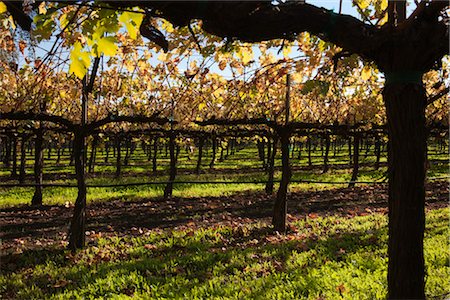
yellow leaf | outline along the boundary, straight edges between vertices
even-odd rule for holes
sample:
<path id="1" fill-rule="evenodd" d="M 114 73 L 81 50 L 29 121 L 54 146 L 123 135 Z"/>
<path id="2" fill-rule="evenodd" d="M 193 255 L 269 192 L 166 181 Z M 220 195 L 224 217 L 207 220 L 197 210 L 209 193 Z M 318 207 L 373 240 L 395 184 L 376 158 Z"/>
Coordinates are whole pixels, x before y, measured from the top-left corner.
<path id="1" fill-rule="evenodd" d="M 242 47 L 238 53 L 239 58 L 241 59 L 243 64 L 245 65 L 249 63 L 252 59 L 253 57 L 253 53 L 251 49 L 252 48 Z"/>
<path id="2" fill-rule="evenodd" d="M 381 0 L 381 4 L 380 6 L 382 11 L 386 10 L 388 6 L 388 0 Z"/>
<path id="3" fill-rule="evenodd" d="M 126 69 L 130 72 L 133 72 L 135 68 L 135 65 L 134 64 L 130 62 L 131 63 L 125 63 L 124 65 Z"/>
<path id="4" fill-rule="evenodd" d="M 217 98 L 220 97 L 223 90 L 222 88 L 217 88 L 216 91 L 215 89 L 213 93 L 212 93 L 216 99 Z"/>
<path id="5" fill-rule="evenodd" d="M 68 25 L 69 21 L 68 19 L 67 21 L 67 14 L 63 13 L 59 18 L 60 26 L 61 29 L 65 28 Z"/>
<path id="6" fill-rule="evenodd" d="M 384 17 L 383 17 L 379 23 L 379 25 L 384 25 L 388 20 L 388 13 L 385 13 Z"/>
<path id="7" fill-rule="evenodd" d="M 140 26 L 142 22 L 143 18 L 143 14 L 136 12 L 137 13 L 127 11 L 122 13 L 119 17 L 119 21 L 125 25 L 130 36 L 130 38 L 135 39 L 137 38 L 138 29 Z"/>
<path id="8" fill-rule="evenodd" d="M 47 11 L 46 6 L 45 0 L 44 2 L 43 2 L 39 5 L 38 10 L 39 14 L 46 14 Z"/>
<path id="9" fill-rule="evenodd" d="M 98 40 L 97 45 L 97 56 L 101 55 L 102 53 L 108 56 L 113 56 L 117 53 L 118 47 L 115 42 L 116 42 L 114 37 L 110 36 L 111 37 L 104 37 Z"/>
<path id="10" fill-rule="evenodd" d="M 198 106 L 198 110 L 200 110 L 200 111 L 204 109 L 206 106 L 206 104 L 204 103 L 200 103 Z"/>
<path id="11" fill-rule="evenodd" d="M 146 69 L 147 67 L 146 62 L 142 60 L 138 61 L 138 67 L 142 70 Z"/>
<path id="12" fill-rule="evenodd" d="M 298 83 L 302 83 L 303 79 L 303 75 L 300 73 L 296 72 L 292 74 L 292 78 L 294 82 Z"/>
<path id="13" fill-rule="evenodd" d="M 283 47 L 282 53 L 285 58 L 287 58 L 291 52 L 292 49 L 291 46 L 287 46 Z"/>
<path id="14" fill-rule="evenodd" d="M 362 70 L 361 73 L 361 77 L 363 80 L 367 80 L 370 79 L 372 74 L 371 69 L 369 66 L 365 66 Z"/>
<path id="15" fill-rule="evenodd" d="M 7 10 L 7 9 L 6 5 L 2 2 L 0 0 L 0 14 L 6 12 Z"/>
<path id="16" fill-rule="evenodd" d="M 158 57 L 156 58 L 160 61 L 165 62 L 167 61 L 167 56 L 169 56 L 165 53 L 160 53 Z"/>
<path id="17" fill-rule="evenodd" d="M 326 50 L 326 43 L 324 41 L 320 40 L 319 41 L 318 46 L 320 51 L 323 52 Z"/>
<path id="18" fill-rule="evenodd" d="M 12 29 L 16 29 L 16 26 L 14 20 L 12 16 L 9 16 L 8 20 L 9 20 L 10 25 Z"/>
<path id="19" fill-rule="evenodd" d="M 364 10 L 365 9 L 370 5 L 370 0 L 360 0 L 359 3 L 360 8 Z"/>
<path id="20" fill-rule="evenodd" d="M 173 25 L 169 22 L 165 20 L 162 20 L 162 29 L 169 33 L 172 33 L 174 30 Z"/>
<path id="21" fill-rule="evenodd" d="M 90 57 L 88 52 L 84 51 L 82 51 L 82 46 L 80 42 L 76 42 L 74 43 L 74 47 L 72 50 L 70 54 L 70 60 L 69 73 L 72 73 L 76 75 L 80 79 L 84 77 L 90 64 Z"/>

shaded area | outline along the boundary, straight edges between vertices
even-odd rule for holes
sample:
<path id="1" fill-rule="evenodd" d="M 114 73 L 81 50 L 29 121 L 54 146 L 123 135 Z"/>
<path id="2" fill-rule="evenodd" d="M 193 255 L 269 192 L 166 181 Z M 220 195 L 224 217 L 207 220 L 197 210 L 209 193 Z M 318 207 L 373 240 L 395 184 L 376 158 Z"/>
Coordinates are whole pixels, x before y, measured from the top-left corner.
<path id="1" fill-rule="evenodd" d="M 127 201 L 112 198 L 109 202 L 95 203 L 88 206 L 88 219 L 87 230 L 91 233 L 117 234 L 121 235 L 138 234 L 142 229 L 163 228 L 169 228 L 186 225 L 201 227 L 215 226 L 220 224 L 227 225 L 235 221 L 249 223 L 259 221 L 268 221 L 271 216 L 274 198 L 261 193 L 249 192 L 244 192 L 229 196 L 193 198 L 176 198 L 165 201 L 161 198 L 139 199 Z M 32 248 L 36 243 L 49 244 L 62 243 L 66 240 L 67 231 L 74 206 L 44 206 L 37 208 L 27 206 L 7 208 L 0 210 L 0 221 L 2 245 L 2 250 L 8 252 L 21 247 L 25 244 Z M 342 188 L 318 191 L 296 191 L 291 193 L 288 199 L 288 207 L 289 217 L 295 218 L 309 214 L 317 214 L 362 215 L 377 211 L 382 212 L 387 212 L 387 193 L 385 185 L 371 185 L 352 188 Z M 443 207 L 448 205 L 448 184 L 444 181 L 427 183 L 427 205 L 431 207 Z"/>
<path id="2" fill-rule="evenodd" d="M 124 236 L 105 241 L 73 254 L 59 246 L 38 250 L 25 250 L 20 254 L 2 256 L 2 272 L 6 275 L 20 274 L 20 280 L 7 280 L 1 295 L 7 299 L 44 299 L 53 296 L 65 298 L 96 298 L 128 295 L 167 298 L 205 298 L 220 297 L 231 298 L 238 293 L 241 299 L 270 298 L 290 299 L 311 298 L 338 299 L 342 297 L 368 299 L 383 298 L 386 285 L 384 273 L 387 243 L 385 218 L 378 215 L 361 218 L 325 218 L 320 220 L 313 216 L 296 220 L 286 235 L 274 234 L 269 227 L 262 225 L 251 225 L 238 221 L 227 227 L 214 226 L 211 230 L 196 230 L 195 225 L 172 231 L 155 230 L 150 236 L 147 232 L 135 234 L 136 239 Z M 437 214 L 430 212 L 427 233 L 434 229 L 447 230 L 448 218 L 441 218 L 445 212 Z M 427 258 L 432 267 L 429 281 L 438 282 L 439 272 L 434 273 L 435 266 L 445 271 L 446 261 L 436 261 L 436 255 L 443 256 L 442 252 L 431 252 Z M 428 296 L 442 295 L 447 288 L 430 285 Z M 289 292 L 282 295 L 275 293 L 276 289 Z M 445 241 L 446 234 L 442 231 L 440 239 Z M 429 246 L 431 251 L 435 245 L 435 240 Z"/>

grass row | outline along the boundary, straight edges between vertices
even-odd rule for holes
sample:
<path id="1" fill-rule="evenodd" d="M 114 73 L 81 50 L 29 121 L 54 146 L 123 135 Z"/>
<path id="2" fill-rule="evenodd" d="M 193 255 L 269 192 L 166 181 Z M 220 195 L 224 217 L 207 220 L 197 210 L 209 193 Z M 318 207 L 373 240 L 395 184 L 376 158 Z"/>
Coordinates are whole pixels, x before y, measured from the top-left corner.
<path id="1" fill-rule="evenodd" d="M 176 181 L 228 181 L 232 182 L 247 181 L 256 181 L 261 182 L 267 180 L 267 174 L 263 171 L 261 162 L 257 158 L 257 149 L 249 147 L 241 150 L 223 162 L 217 161 L 213 171 L 205 167 L 200 175 L 193 174 L 192 160 L 188 161 L 182 154 L 178 163 L 179 172 Z M 128 166 L 123 166 L 123 177 L 116 179 L 112 177 L 115 170 L 113 165 L 102 165 L 96 166 L 96 175 L 88 177 L 87 184 L 117 184 L 167 180 L 168 176 L 164 172 L 166 165 L 162 158 L 158 161 L 159 171 L 156 175 L 151 172 L 151 164 L 143 155 L 142 150 L 137 149 Z M 108 201 L 112 199 L 129 200 L 158 197 L 163 194 L 164 185 L 149 185 L 145 186 L 118 187 L 108 188 L 88 188 L 88 202 Z M 244 191 L 260 191 L 264 189 L 264 184 L 177 184 L 174 188 L 174 196 L 181 197 L 190 197 L 221 196 Z M 320 150 L 316 150 L 313 164 L 320 166 L 309 170 L 296 168 L 300 166 L 306 166 L 307 162 L 304 156 L 301 161 L 293 160 L 292 165 L 294 169 L 292 180 L 308 180 L 319 181 L 348 182 L 351 177 L 351 166 L 349 165 L 345 168 L 331 168 L 327 173 L 323 173 L 320 165 L 324 162 L 320 155 Z M 30 203 L 33 193 L 33 188 L 16 187 L 14 188 L 0 188 L 0 207 L 6 207 Z M 63 204 L 75 201 L 77 192 L 75 188 L 59 188 L 44 188 L 44 204 Z M 68 183 L 75 184 L 74 178 L 68 179 L 64 176 L 73 174 L 73 167 L 68 165 L 68 160 L 61 161 L 65 166 L 59 167 L 54 164 L 47 164 L 48 169 L 44 170 L 45 174 L 53 173 L 60 175 L 57 179 L 44 181 L 48 183 Z M 376 171 L 373 166 L 371 164 L 360 167 L 358 181 L 379 181 L 384 177 L 386 170 L 385 166 Z M 448 175 L 448 160 L 432 162 L 428 171 L 428 177 L 440 177 Z M 345 186 L 345 184 L 318 184 L 294 183 L 290 185 L 295 189 L 327 189 Z M 330 156 L 330 164 L 347 164 L 349 158 L 345 156 Z M 361 158 L 361 162 L 372 162 L 373 157 Z M 275 180 L 279 180 L 281 176 L 281 171 L 275 171 Z M 432 155 L 432 159 L 443 159 L 444 155 Z M 234 164 L 232 170 L 225 171 L 230 163 Z M 0 172 L 8 172 L 4 167 Z M 281 164 L 278 158 L 277 165 Z"/>
<path id="2" fill-rule="evenodd" d="M 23 252 L 17 260 L 10 260 L 0 278 L 1 293 L 6 298 L 29 299 L 250 299 L 385 299 L 387 288 L 386 276 L 387 270 L 387 216 L 380 214 L 351 217 L 307 217 L 292 222 L 291 231 L 286 236 L 272 235 L 265 224 L 245 224 L 195 229 L 188 228 L 163 231 L 157 229 L 146 231 L 141 235 L 122 237 L 115 236 L 99 237 L 88 248 L 73 255 L 59 248 Z M 449 208 L 428 211 L 425 237 L 426 283 L 426 294 L 430 297 L 438 297 L 450 293 L 449 272 Z"/>

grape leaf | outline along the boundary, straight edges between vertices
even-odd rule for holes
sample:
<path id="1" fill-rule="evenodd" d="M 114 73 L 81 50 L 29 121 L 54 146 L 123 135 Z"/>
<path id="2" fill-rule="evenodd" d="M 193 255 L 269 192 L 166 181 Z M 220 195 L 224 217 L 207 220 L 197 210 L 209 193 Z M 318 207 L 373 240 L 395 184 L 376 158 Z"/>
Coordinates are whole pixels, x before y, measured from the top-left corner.
<path id="1" fill-rule="evenodd" d="M 114 37 L 110 36 L 108 37 L 104 37 L 98 40 L 97 43 L 97 54 L 98 56 L 102 54 L 104 54 L 108 56 L 113 56 L 117 53 L 118 49 L 118 47 L 116 44 L 116 40 Z"/>
<path id="2" fill-rule="evenodd" d="M 70 60 L 69 73 L 72 73 L 80 79 L 84 77 L 90 64 L 90 59 L 89 52 L 83 51 L 82 50 L 82 46 L 80 42 L 76 42 L 70 54 Z"/>
<path id="3" fill-rule="evenodd" d="M 0 0 L 0 14 L 6 12 L 7 10 L 7 9 L 6 5 L 2 2 Z"/>

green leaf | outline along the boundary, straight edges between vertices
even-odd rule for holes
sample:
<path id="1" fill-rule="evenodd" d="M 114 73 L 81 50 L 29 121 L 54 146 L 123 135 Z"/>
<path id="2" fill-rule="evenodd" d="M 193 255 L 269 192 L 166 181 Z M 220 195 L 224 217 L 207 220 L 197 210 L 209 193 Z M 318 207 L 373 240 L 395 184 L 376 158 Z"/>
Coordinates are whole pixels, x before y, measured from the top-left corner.
<path id="1" fill-rule="evenodd" d="M 50 39 L 53 33 L 56 26 L 56 24 L 53 19 L 48 17 L 47 15 L 41 15 L 36 15 L 34 18 L 34 23 L 36 24 L 36 28 L 33 32 L 34 37 L 35 37 L 40 41 Z"/>
<path id="2" fill-rule="evenodd" d="M 314 90 L 318 90 L 318 92 L 322 95 L 326 95 L 329 89 L 330 84 L 327 82 L 319 80 L 308 80 L 303 84 L 302 91 L 301 89 L 302 94 L 307 94 L 312 91 Z"/>
<path id="3" fill-rule="evenodd" d="M 89 52 L 83 51 L 82 50 L 82 46 L 80 42 L 76 42 L 75 44 L 74 42 L 74 47 L 71 52 L 70 56 L 70 60 L 69 73 L 73 73 L 76 76 L 81 79 L 85 76 L 90 65 L 90 57 Z"/>

